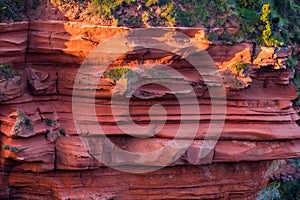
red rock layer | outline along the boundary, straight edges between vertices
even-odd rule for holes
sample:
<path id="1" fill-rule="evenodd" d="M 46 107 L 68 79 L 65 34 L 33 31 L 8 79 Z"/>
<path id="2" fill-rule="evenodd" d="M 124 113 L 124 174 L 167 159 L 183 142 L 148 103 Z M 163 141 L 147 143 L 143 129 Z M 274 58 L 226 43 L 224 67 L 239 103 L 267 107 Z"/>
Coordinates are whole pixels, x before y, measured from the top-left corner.
<path id="1" fill-rule="evenodd" d="M 0 23 L 0 63 L 19 63 L 24 64 L 25 62 L 25 54 L 28 44 L 28 31 L 29 23 L 27 22 L 21 22 L 19 23 L 14 23 L 10 24 Z"/>
<path id="2" fill-rule="evenodd" d="M 137 66 L 139 62 L 167 64 L 183 74 L 188 82 L 193 84 L 198 103 L 194 105 L 187 98 L 180 107 L 174 95 L 164 89 L 152 85 L 141 88 L 136 97 L 130 101 L 130 116 L 136 123 L 144 125 L 150 123 L 149 110 L 150 106 L 156 104 L 163 105 L 168 114 L 165 125 L 154 137 L 143 139 L 128 137 L 117 125 L 111 109 L 110 97 L 115 86 L 113 79 L 100 79 L 96 93 L 96 110 L 97 120 L 112 141 L 124 150 L 131 152 L 148 152 L 165 147 L 176 134 L 180 123 L 194 125 L 201 121 L 196 131 L 195 140 L 183 155 L 170 164 L 173 166 L 147 174 L 138 175 L 119 172 L 110 169 L 94 157 L 82 142 L 78 134 L 83 134 L 95 139 L 88 145 L 102 144 L 103 140 L 98 132 L 89 133 L 86 129 L 78 133 L 75 127 L 72 112 L 72 94 L 75 76 L 83 60 L 98 44 L 118 33 L 129 30 L 125 28 L 102 27 L 81 23 L 71 22 L 67 23 L 52 21 L 34 21 L 30 23 L 0 24 L 0 62 L 13 62 L 22 75 L 24 87 L 22 96 L 6 101 L 0 102 L 1 159 L 0 188 L 0 198 L 23 199 L 146 199 L 253 199 L 264 184 L 265 177 L 272 176 L 269 169 L 273 167 L 271 160 L 300 157 L 300 139 L 299 126 L 295 123 L 299 118 L 290 101 L 296 98 L 296 89 L 288 82 L 293 73 L 286 69 L 285 60 L 290 53 L 290 49 L 256 48 L 250 43 L 231 44 L 227 43 L 210 43 L 202 38 L 204 30 L 196 29 L 177 29 L 197 40 L 202 47 L 206 49 L 218 67 L 220 72 L 225 74 L 226 95 L 227 95 L 225 124 L 217 145 L 203 158 L 198 157 L 204 149 L 203 143 L 205 139 L 209 141 L 214 138 L 204 138 L 210 123 L 217 125 L 223 113 L 216 113 L 216 120 L 210 120 L 212 114 L 210 97 L 203 78 L 193 71 L 192 66 L 172 53 L 150 49 L 131 52 L 118 58 L 110 67 L 115 67 L 124 62 L 131 67 Z M 249 76 L 242 75 L 239 80 L 250 79 L 251 85 L 232 88 L 232 81 L 228 77 L 238 78 L 228 72 L 229 67 L 237 61 L 250 64 Z M 97 153 L 101 154 L 104 160 L 108 160 L 114 165 L 128 165 L 128 163 L 120 161 L 114 156 L 118 153 L 115 149 L 103 150 L 99 148 Z M 82 92 L 81 119 L 92 124 L 91 115 L 85 108 L 87 100 Z M 153 112 L 152 120 L 163 123 L 164 119 L 160 112 Z M 167 157 L 158 155 L 152 159 L 163 163 Z M 195 106 L 199 106 L 201 113 L 199 121 L 197 113 L 193 113 Z M 176 139 L 182 141 L 192 137 L 187 134 Z M 152 95 L 153 99 L 142 99 L 144 93 Z M 189 111 L 190 115 L 181 115 L 181 109 Z M 119 122 L 123 123 L 129 118 L 119 118 Z M 216 106 L 222 106 L 221 100 Z M 154 163 L 145 163 L 151 167 Z M 148 130 L 155 132 L 155 127 Z M 178 86 L 178 93 L 182 92 Z M 125 114 L 120 111 L 119 116 Z M 89 82 L 92 77 L 87 77 Z M 119 110 L 123 107 L 120 103 Z"/>
<path id="3" fill-rule="evenodd" d="M 33 173 L 24 173 L 17 172 L 9 174 L 10 198 L 15 199 L 99 199 L 255 199 L 255 194 L 252 192 L 260 190 L 262 182 L 272 162 L 266 162 L 240 163 L 232 163 L 228 164 L 220 163 L 211 165 L 175 167 L 170 167 L 146 174 L 130 174 L 117 171 L 107 168 L 101 168 L 96 170 L 80 171 L 56 171 L 37 175 Z"/>

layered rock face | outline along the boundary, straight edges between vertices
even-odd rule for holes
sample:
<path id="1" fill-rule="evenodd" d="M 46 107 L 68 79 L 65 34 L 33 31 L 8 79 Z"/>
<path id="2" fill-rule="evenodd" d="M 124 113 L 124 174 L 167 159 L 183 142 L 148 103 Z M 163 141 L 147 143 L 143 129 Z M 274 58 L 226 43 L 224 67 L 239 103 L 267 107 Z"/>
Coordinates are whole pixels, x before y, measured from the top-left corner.
<path id="1" fill-rule="evenodd" d="M 0 25 L 0 48 L 1 62 L 11 62 L 19 72 L 22 84 L 14 84 L 22 91 L 5 99 L 0 102 L 1 159 L 0 188 L 0 198 L 23 199 L 194 199 L 255 199 L 258 192 L 281 164 L 272 160 L 300 157 L 300 136 L 299 127 L 296 122 L 300 118 L 292 106 L 292 100 L 297 97 L 297 90 L 288 80 L 294 75 L 285 65 L 286 59 L 291 52 L 290 48 L 271 48 L 257 47 L 250 43 L 215 43 L 204 40 L 202 29 L 175 29 L 194 39 L 210 56 L 217 67 L 213 74 L 203 71 L 199 74 L 191 64 L 173 52 L 164 51 L 158 48 L 138 48 L 119 56 L 107 67 L 107 71 L 124 67 L 131 69 L 141 80 L 124 76 L 117 78 L 112 74 L 100 77 L 96 68 L 87 68 L 92 71 L 80 75 L 80 66 L 91 51 L 113 36 L 130 30 L 126 28 L 103 27 L 77 22 L 41 21 Z M 121 159 L 120 148 L 127 152 L 148 153 L 164 149 L 174 140 L 180 144 L 191 140 L 191 144 L 178 156 L 175 152 L 164 150 L 150 157 L 136 156 L 129 161 Z M 165 162 L 170 166 L 153 172 L 137 174 L 110 169 L 107 164 L 116 167 L 141 163 L 149 167 L 163 167 Z M 218 72 L 222 78 L 227 101 L 212 98 L 214 88 L 220 88 L 215 77 Z M 114 103 L 111 98 L 115 93 L 115 88 L 124 95 L 127 91 L 135 90 L 128 104 L 117 97 Z M 211 127 L 218 127 L 225 119 L 220 135 L 206 135 Z M 79 119 L 74 119 L 74 87 L 78 92 L 76 108 L 80 111 Z M 153 68 L 154 64 L 166 65 L 182 74 L 184 78 L 180 78 L 171 70 L 163 68 Z M 127 129 L 130 120 L 141 126 L 148 126 L 143 130 Z M 179 83 L 191 85 L 196 102 L 190 97 L 191 91 L 183 87 Z M 149 109 L 157 103 L 165 108 L 166 116 L 161 110 Z M 178 83 L 174 92 L 152 81 L 170 86 Z M 180 126 L 185 127 L 184 134 L 177 136 Z M 107 147 L 107 139 L 119 148 Z M 161 43 L 168 43 L 169 36 L 165 35 Z M 95 115 L 88 109 L 93 102 Z M 90 94 L 95 95 L 95 101 L 91 102 Z M 145 85 L 134 88 L 139 81 Z M 221 106 L 225 106 L 226 116 L 222 112 Z M 133 69 L 138 66 L 145 66 L 137 71 Z M 2 91 L 7 91 L 5 87 L 0 85 Z M 100 124 L 102 132 L 96 130 Z M 94 93 L 89 92 L 94 88 Z M 103 132 L 108 136 L 103 137 Z"/>

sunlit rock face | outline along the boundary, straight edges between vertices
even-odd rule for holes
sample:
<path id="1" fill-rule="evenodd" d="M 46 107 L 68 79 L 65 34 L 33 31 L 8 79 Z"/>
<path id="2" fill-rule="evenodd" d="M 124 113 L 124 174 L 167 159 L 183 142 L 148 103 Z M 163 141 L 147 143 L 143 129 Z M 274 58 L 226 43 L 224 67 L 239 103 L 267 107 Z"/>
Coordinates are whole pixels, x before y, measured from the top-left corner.
<path id="1" fill-rule="evenodd" d="M 141 80 L 137 80 L 124 76 L 118 79 L 108 73 L 107 77 L 83 76 L 83 89 L 89 89 L 94 87 L 89 81 L 99 78 L 95 92 L 95 100 L 96 120 L 110 139 L 121 148 L 129 152 L 149 152 L 166 147 L 176 135 L 180 123 L 193 124 L 200 122 L 195 132 L 194 140 L 182 155 L 174 160 L 168 167 L 146 174 L 131 174 L 111 169 L 99 160 L 82 140 L 81 135 L 97 138 L 101 134 L 94 131 L 77 131 L 72 112 L 72 96 L 75 79 L 80 66 L 91 51 L 107 39 L 119 33 L 124 33 L 128 28 L 103 27 L 77 22 L 43 21 L 31 21 L 29 25 L 27 22 L 0 25 L 0 63 L 12 63 L 18 75 L 0 81 L 0 113 L 1 149 L 0 198 L 23 199 L 145 199 L 254 199 L 258 192 L 281 164 L 272 160 L 300 157 L 300 136 L 299 127 L 296 123 L 299 117 L 290 102 L 297 97 L 297 90 L 288 80 L 294 73 L 286 68 L 285 62 L 292 49 L 261 48 L 247 42 L 234 44 L 211 42 L 197 37 L 205 31 L 201 29 L 175 29 L 193 38 L 209 53 L 224 81 L 227 99 L 225 123 L 217 144 L 203 157 L 199 157 L 204 147 L 203 142 L 215 138 L 205 138 L 211 122 L 213 127 L 218 121 L 211 121 L 212 108 L 208 87 L 219 87 L 213 81 L 207 82 L 196 72 L 191 64 L 174 53 L 155 49 L 139 49 L 120 56 L 108 66 L 108 70 L 124 67 L 134 71 L 135 67 L 144 66 L 135 72 Z M 125 123 L 123 118 L 115 118 L 111 108 L 111 97 L 117 87 L 121 92 L 135 89 L 134 97 L 130 101 L 130 117 L 138 124 L 147 124 L 152 120 L 165 123 L 159 132 L 155 133 L 157 127 L 149 127 L 149 132 L 136 138 L 125 134 L 118 121 Z M 177 77 L 170 69 L 159 71 L 159 77 L 167 86 L 176 83 L 190 84 L 197 97 L 197 105 L 192 105 L 187 100 L 181 106 L 175 95 L 188 95 L 190 91 L 179 85 L 174 92 L 151 83 L 134 89 L 136 82 L 153 80 L 153 64 L 166 65 L 184 75 L 184 79 Z M 103 159 L 115 165 L 129 165 L 124 161 L 116 159 L 117 149 L 103 150 L 104 138 L 90 140 L 90 145 L 96 144 Z M 87 107 L 81 106 L 82 120 L 86 123 L 95 124 Z M 162 113 L 153 111 L 153 116 L 149 116 L 149 108 L 156 104 L 163 105 L 168 116 L 162 116 Z M 174 154 L 170 152 L 163 152 L 151 158 L 163 162 Z M 175 139 L 181 142 L 192 136 L 186 135 Z M 194 106 L 199 106 L 201 115 L 197 116 Z M 81 97 L 83 104 L 87 98 L 83 90 Z M 182 115 L 182 109 L 188 110 L 191 115 Z M 123 104 L 119 104 L 120 117 Z M 154 167 L 151 161 L 144 164 Z"/>

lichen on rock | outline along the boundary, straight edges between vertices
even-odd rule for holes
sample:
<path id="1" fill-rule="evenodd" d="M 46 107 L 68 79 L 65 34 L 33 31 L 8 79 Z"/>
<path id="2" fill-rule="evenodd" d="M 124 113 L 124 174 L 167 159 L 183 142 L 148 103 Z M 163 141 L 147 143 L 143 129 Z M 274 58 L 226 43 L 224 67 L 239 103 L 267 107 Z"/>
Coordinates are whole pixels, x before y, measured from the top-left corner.
<path id="1" fill-rule="evenodd" d="M 20 110 L 19 110 L 9 116 L 14 117 L 16 118 L 16 122 L 15 122 L 13 131 L 12 135 L 16 137 L 24 137 L 31 135 L 34 129 L 34 127 L 32 123 L 32 120 L 26 115 L 24 111 Z"/>
<path id="2" fill-rule="evenodd" d="M 232 90 L 237 90 L 246 88 L 251 85 L 252 80 L 250 76 L 251 73 L 250 72 L 251 68 L 249 64 L 248 63 L 238 62 L 234 62 L 236 63 L 231 63 L 225 70 L 220 73 L 222 74 L 224 81 L 224 83 L 226 87 L 231 89 Z"/>

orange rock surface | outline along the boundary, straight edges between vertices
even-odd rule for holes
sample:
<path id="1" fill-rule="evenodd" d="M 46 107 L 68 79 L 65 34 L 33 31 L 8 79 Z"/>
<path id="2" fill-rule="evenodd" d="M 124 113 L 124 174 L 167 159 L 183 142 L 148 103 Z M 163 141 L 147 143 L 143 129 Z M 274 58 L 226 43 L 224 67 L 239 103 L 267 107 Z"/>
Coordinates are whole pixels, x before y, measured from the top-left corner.
<path id="1" fill-rule="evenodd" d="M 300 129 L 296 122 L 300 118 L 290 102 L 297 97 L 297 90 L 288 80 L 294 73 L 286 69 L 285 60 L 292 50 L 288 48 L 256 48 L 253 44 L 247 43 L 234 44 L 210 42 L 197 37 L 205 30 L 197 29 L 175 29 L 195 39 L 209 53 L 225 80 L 232 63 L 240 62 L 249 63 L 249 69 L 247 78 L 251 79 L 250 85 L 233 88 L 229 80 L 225 81 L 227 99 L 225 124 L 216 146 L 203 157 L 198 157 L 204 148 L 203 141 L 216 139 L 205 137 L 210 123 L 215 126 L 219 123 L 218 118 L 211 121 L 212 111 L 210 95 L 202 77 L 195 73 L 191 64 L 171 53 L 155 49 L 145 49 L 129 52 L 112 63 L 110 68 L 118 67 L 122 63 L 132 68 L 139 65 L 139 62 L 165 64 L 182 73 L 193 88 L 197 97 L 197 105 L 193 105 L 188 99 L 181 106 L 175 96 L 166 89 L 151 85 L 139 88 L 135 98 L 129 102 L 131 119 L 138 124 L 148 124 L 152 119 L 162 123 L 164 119 L 160 112 L 154 112 L 150 119 L 149 108 L 156 103 L 162 105 L 168 114 L 165 124 L 161 130 L 149 138 L 135 138 L 127 135 L 117 123 L 126 121 L 125 117 L 116 119 L 111 109 L 111 97 L 115 84 L 111 78 L 103 78 L 98 82 L 95 102 L 96 118 L 110 139 L 123 149 L 130 152 L 149 152 L 166 146 L 176 135 L 180 122 L 190 127 L 198 123 L 195 138 L 187 134 L 176 139 L 180 141 L 194 139 L 188 149 L 168 167 L 146 174 L 133 174 L 117 171 L 107 167 L 96 158 L 83 143 L 79 135 L 84 134 L 95 139 L 98 145 L 104 143 L 100 133 L 77 132 L 72 112 L 72 95 L 75 78 L 81 64 L 93 49 L 110 37 L 129 29 L 123 28 L 103 27 L 79 22 L 37 21 L 8 24 L 0 24 L 0 63 L 11 62 L 20 73 L 23 82 L 19 87 L 22 92 L 0 101 L 0 142 L 2 147 L 0 151 L 0 198 L 21 199 L 207 199 L 254 199 L 260 189 L 264 186 L 278 164 L 275 160 L 300 157 Z M 127 165 L 126 161 L 119 161 L 115 156 L 118 152 L 114 149 L 106 151 L 100 149 L 98 153 L 115 165 Z M 96 123 L 90 119 L 92 115 L 84 106 L 87 100 L 82 92 L 82 120 L 91 123 Z M 194 106 L 199 106 L 201 112 L 200 119 L 194 110 Z M 166 159 L 161 154 L 151 159 L 160 161 Z M 190 115 L 181 115 L 181 109 L 189 111 Z M 234 78 L 242 76 L 241 81 L 247 75 L 230 75 Z M 4 85 L 0 85 L 0 91 L 7 91 Z M 89 82 L 94 77 L 87 77 L 84 81 Z M 178 86 L 178 93 L 185 92 Z M 155 132 L 156 127 L 148 129 Z M 140 133 L 139 137 L 148 136 Z M 86 88 L 93 87 L 87 84 Z M 20 112 L 25 114 L 20 117 Z M 121 116 L 125 113 L 117 113 Z M 119 109 L 124 105 L 120 104 Z"/>

